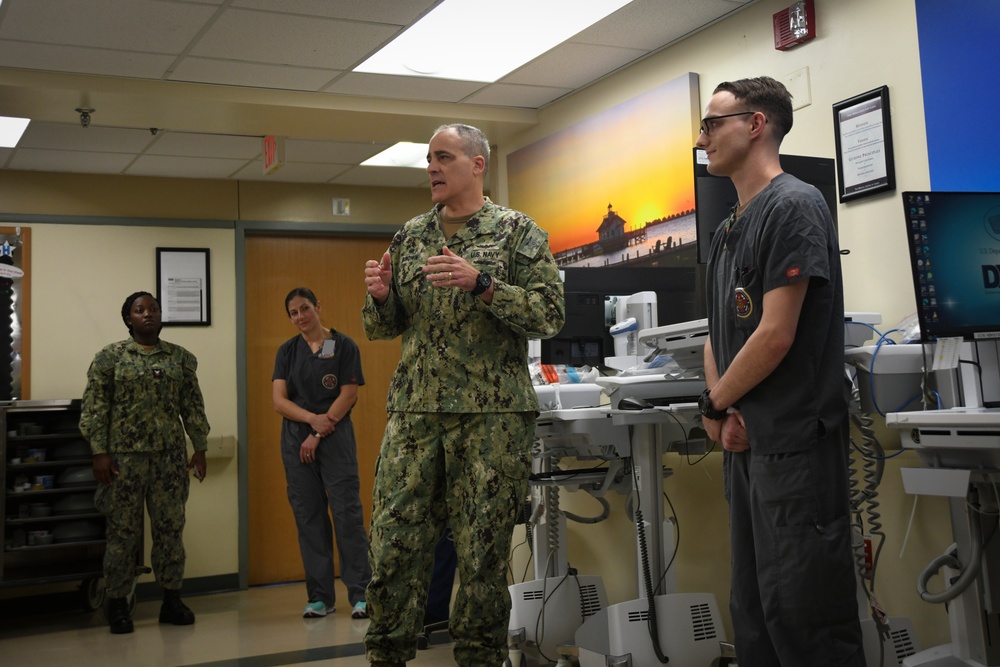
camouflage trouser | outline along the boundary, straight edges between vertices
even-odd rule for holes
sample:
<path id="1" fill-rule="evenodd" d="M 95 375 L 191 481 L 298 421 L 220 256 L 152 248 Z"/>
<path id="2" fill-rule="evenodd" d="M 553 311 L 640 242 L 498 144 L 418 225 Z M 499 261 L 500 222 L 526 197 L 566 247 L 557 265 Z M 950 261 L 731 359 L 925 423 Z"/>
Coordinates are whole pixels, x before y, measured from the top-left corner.
<path id="1" fill-rule="evenodd" d="M 460 667 L 498 667 L 507 656 L 506 637 L 510 606 L 506 569 L 513 530 L 527 487 L 535 412 L 470 414 L 390 413 L 381 447 L 375 477 L 370 558 L 374 573 L 366 595 L 371 621 L 365 640 L 368 660 L 403 661 L 415 658 L 417 634 L 422 622 L 436 544 L 448 524 L 453 530 L 460 582 L 449 630 L 455 642 L 454 657 Z"/>
<path id="2" fill-rule="evenodd" d="M 158 582 L 165 589 L 179 590 L 182 584 L 185 560 L 182 536 L 185 520 L 185 504 L 188 497 L 190 482 L 186 467 L 186 450 L 179 448 L 163 452 L 112 455 L 118 474 L 111 485 L 99 487 L 95 495 L 95 506 L 105 516 L 107 541 L 103 567 L 108 597 L 124 597 L 132 591 L 139 556 L 138 550 L 143 533 L 143 504 L 149 513 L 152 542 L 151 563 Z"/>

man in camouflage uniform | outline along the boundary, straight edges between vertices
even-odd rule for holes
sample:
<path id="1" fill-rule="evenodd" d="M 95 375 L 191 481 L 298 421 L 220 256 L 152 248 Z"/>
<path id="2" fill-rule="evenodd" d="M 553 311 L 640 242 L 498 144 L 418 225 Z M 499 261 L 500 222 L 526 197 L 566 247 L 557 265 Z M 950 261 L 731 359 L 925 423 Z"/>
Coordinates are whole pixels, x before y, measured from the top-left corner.
<path id="1" fill-rule="evenodd" d="M 367 301 L 362 313 L 365 332 L 371 340 L 402 336 L 402 355 L 387 397 L 389 414 L 376 471 L 370 552 L 373 574 L 367 593 L 371 623 L 365 640 L 368 659 L 380 667 L 400 665 L 414 656 L 433 564 L 434 546 L 448 524 L 453 531 L 461 582 L 450 624 L 456 662 L 463 667 L 496 667 L 506 658 L 506 631 L 510 608 L 505 569 L 514 525 L 526 493 L 537 401 L 527 369 L 527 338 L 548 338 L 560 331 L 565 315 L 562 287 L 545 232 L 523 213 L 496 205 L 482 194 L 490 148 L 482 132 L 465 124 L 439 127 L 429 143 L 428 166 L 434 209 L 405 223 L 380 261 L 370 259 L 366 265 Z"/>
<path id="2" fill-rule="evenodd" d="M 135 582 L 138 544 L 143 533 L 143 504 L 148 509 L 152 539 L 151 565 L 165 594 L 158 621 L 183 626 L 194 622 L 194 615 L 180 599 L 185 560 L 182 538 L 189 487 L 189 468 L 200 481 L 205 477 L 208 424 L 196 372 L 197 359 L 182 347 L 160 340 L 161 319 L 159 304 L 151 294 L 139 291 L 128 298 L 122 308 L 122 317 L 132 337 L 107 346 L 97 353 L 89 369 L 82 405 L 80 430 L 90 444 L 94 456 L 93 467 L 99 485 L 94 504 L 105 515 L 107 541 L 103 567 L 107 589 L 110 632 L 120 634 L 134 631 L 127 598 Z M 184 431 L 191 439 L 195 452 L 189 464 Z"/>

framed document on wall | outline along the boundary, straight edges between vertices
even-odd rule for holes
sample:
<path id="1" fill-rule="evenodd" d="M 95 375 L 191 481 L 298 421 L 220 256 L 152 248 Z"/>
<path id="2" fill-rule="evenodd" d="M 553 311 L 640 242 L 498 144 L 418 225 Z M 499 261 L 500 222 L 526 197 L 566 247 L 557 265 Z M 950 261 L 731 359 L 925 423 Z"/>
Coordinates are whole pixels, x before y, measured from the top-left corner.
<path id="1" fill-rule="evenodd" d="M 895 180 L 888 86 L 883 86 L 833 105 L 834 122 L 837 157 L 837 172 L 839 187 L 839 201 L 843 203 L 886 191 L 895 190 Z"/>
<path id="2" fill-rule="evenodd" d="M 162 313 L 162 325 L 167 326 L 207 326 L 211 324 L 210 275 L 210 251 L 206 248 L 157 248 L 156 266 L 158 297 Z"/>

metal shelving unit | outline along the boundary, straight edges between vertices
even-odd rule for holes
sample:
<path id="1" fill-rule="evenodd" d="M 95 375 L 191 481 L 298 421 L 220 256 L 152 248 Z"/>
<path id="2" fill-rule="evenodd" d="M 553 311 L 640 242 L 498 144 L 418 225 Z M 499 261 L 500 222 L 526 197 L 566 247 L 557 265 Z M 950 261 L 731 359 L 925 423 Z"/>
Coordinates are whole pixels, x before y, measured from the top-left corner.
<path id="1" fill-rule="evenodd" d="M 0 531 L 3 547 L 0 553 L 0 588 L 79 581 L 83 605 L 90 610 L 100 608 L 104 597 L 102 563 L 105 547 L 103 516 L 93 507 L 93 498 L 97 485 L 91 472 L 92 458 L 78 428 L 80 400 L 49 400 L 45 401 L 16 401 L 0 405 L 0 478 L 5 483 L 0 498 Z"/>

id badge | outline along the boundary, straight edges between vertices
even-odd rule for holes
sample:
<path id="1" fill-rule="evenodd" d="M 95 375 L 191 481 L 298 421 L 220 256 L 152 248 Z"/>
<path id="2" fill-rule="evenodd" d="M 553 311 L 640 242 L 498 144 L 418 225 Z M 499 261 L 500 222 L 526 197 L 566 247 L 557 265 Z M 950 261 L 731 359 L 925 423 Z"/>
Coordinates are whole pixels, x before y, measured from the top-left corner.
<path id="1" fill-rule="evenodd" d="M 333 357 L 335 352 L 335 341 L 331 339 L 324 340 L 322 348 L 319 354 L 319 358 L 324 359 L 328 359 Z"/>

